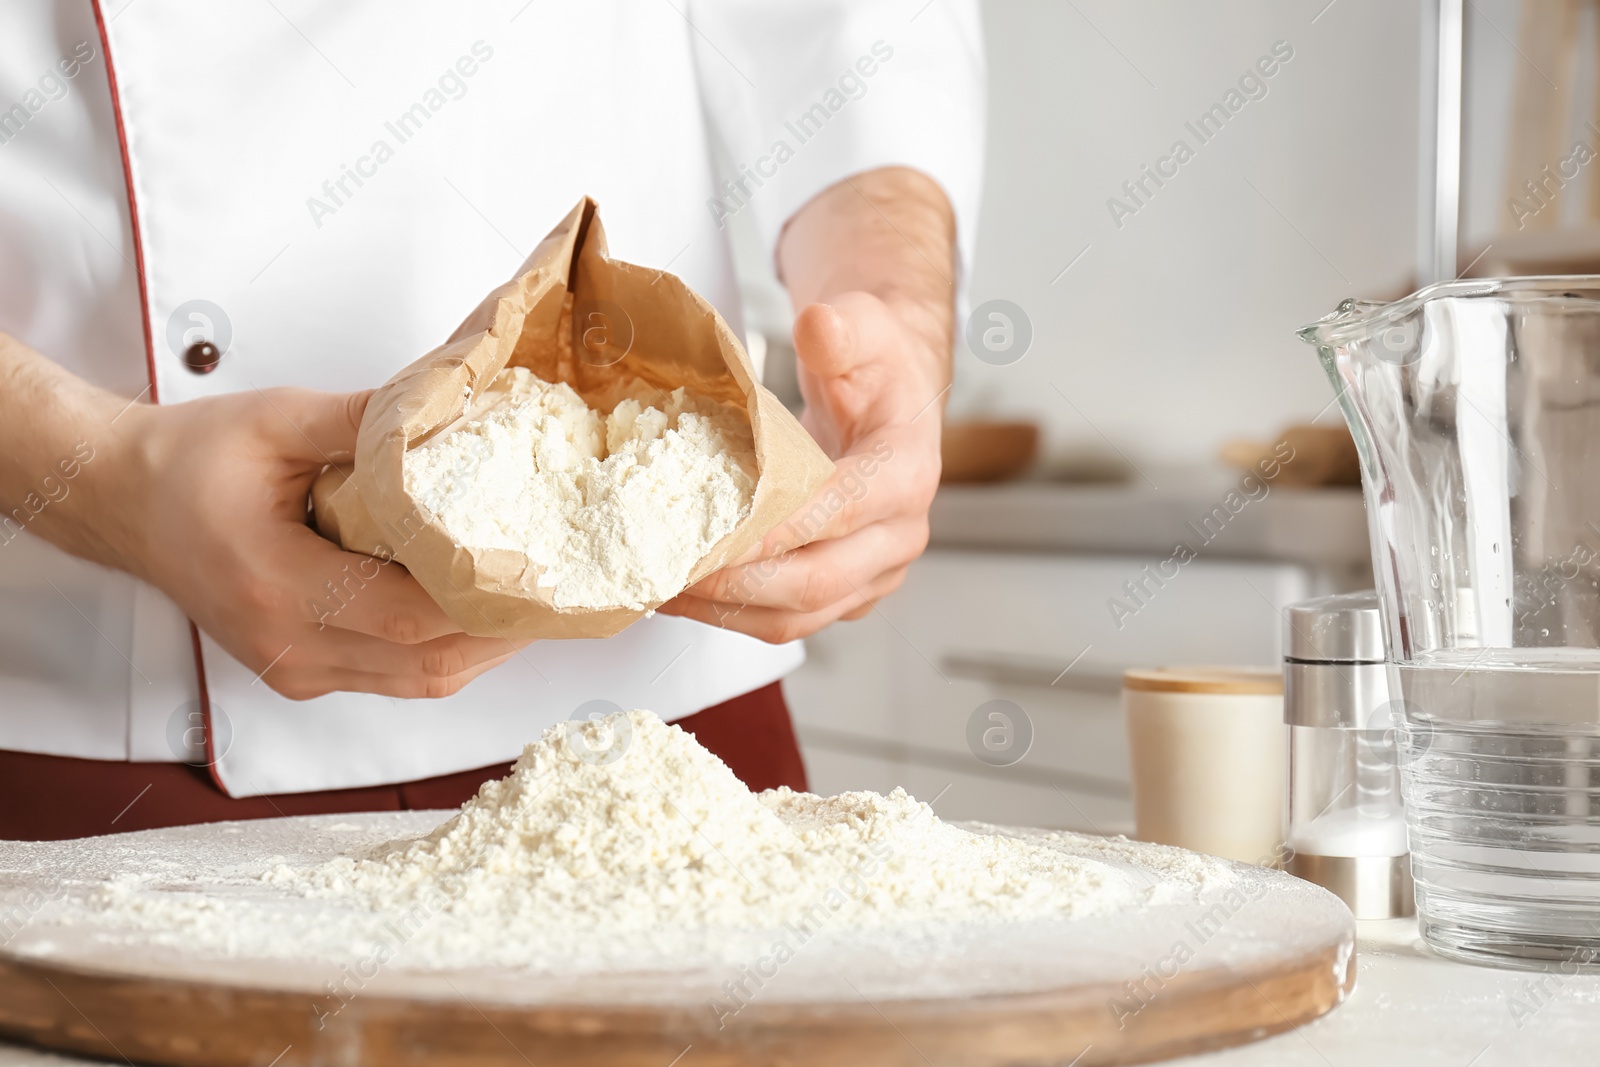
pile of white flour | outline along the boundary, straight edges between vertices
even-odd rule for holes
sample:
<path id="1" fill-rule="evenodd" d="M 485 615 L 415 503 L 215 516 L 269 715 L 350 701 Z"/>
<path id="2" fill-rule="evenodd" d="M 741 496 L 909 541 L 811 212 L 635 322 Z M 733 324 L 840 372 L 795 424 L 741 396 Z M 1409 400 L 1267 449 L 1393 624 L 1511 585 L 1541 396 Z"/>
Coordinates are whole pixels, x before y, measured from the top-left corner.
<path id="1" fill-rule="evenodd" d="M 505 370 L 474 400 L 463 423 L 409 451 L 404 458 L 405 489 L 462 547 L 519 551 L 543 569 L 539 579 L 558 608 L 640 608 L 672 598 L 686 586 L 692 567 L 748 513 L 756 479 L 751 432 L 743 413 L 680 388 L 668 395 L 636 381 L 618 386 L 607 413 L 590 408 L 568 384 L 543 382 L 524 367 Z"/>
<path id="2" fill-rule="evenodd" d="M 231 955 L 342 959 L 369 954 L 380 944 L 410 968 L 508 967 L 560 972 L 719 966 L 774 942 L 926 943 L 941 930 L 993 930 L 1031 921 L 1098 916 L 1187 897 L 1230 876 L 1223 864 L 1179 850 L 1067 834 L 976 833 L 947 823 L 906 793 L 853 792 L 827 798 L 780 789 L 754 794 L 688 733 L 637 710 L 600 721 L 557 724 L 526 749 L 507 778 L 487 783 L 461 811 L 431 833 L 307 867 L 280 863 L 228 893 L 190 894 L 116 882 L 100 892 L 96 923 L 155 932 L 154 942 Z"/>
<path id="3" fill-rule="evenodd" d="M 910 923 L 941 917 L 993 920 L 1096 913 L 1129 904 L 1135 886 L 1112 869 L 1003 837 L 983 837 L 944 823 L 901 789 L 887 796 L 862 791 L 826 798 L 780 789 L 754 794 L 689 734 L 648 712 L 634 711 L 599 722 L 559 724 L 526 749 L 508 778 L 486 784 L 458 815 L 426 838 L 378 858 L 337 861 L 320 870 L 274 874 L 314 894 L 357 894 L 378 907 L 406 906 L 424 894 L 443 893 L 449 913 L 469 914 L 487 930 L 543 925 L 556 916 L 567 929 L 608 930 L 773 926 L 802 919 L 834 892 L 850 899 L 828 917 L 841 924 Z"/>

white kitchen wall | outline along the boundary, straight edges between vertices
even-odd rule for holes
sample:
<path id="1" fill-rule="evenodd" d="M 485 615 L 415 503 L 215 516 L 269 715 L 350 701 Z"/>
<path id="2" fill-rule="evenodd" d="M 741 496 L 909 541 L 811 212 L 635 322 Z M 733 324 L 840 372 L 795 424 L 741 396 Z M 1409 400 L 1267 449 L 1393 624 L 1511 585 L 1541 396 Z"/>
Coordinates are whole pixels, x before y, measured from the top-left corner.
<path id="1" fill-rule="evenodd" d="M 1415 270 L 1421 5 L 1407 0 L 1207 0 L 992 0 L 984 6 L 991 77 L 987 188 L 972 287 L 973 304 L 999 297 L 1020 304 L 1033 322 L 1033 348 L 1016 364 L 993 368 L 960 351 L 954 408 L 1032 415 L 1046 424 L 1053 444 L 1103 448 L 1102 434 L 1135 459 L 1180 463 L 1208 459 L 1227 437 L 1265 435 L 1322 411 L 1332 395 L 1312 355 L 1292 333 L 1348 295 L 1387 295 L 1407 287 Z M 1204 145 L 1187 128 L 1281 40 L 1294 56 Z M 1182 137 L 1196 152 L 1119 227 L 1106 203 Z"/>

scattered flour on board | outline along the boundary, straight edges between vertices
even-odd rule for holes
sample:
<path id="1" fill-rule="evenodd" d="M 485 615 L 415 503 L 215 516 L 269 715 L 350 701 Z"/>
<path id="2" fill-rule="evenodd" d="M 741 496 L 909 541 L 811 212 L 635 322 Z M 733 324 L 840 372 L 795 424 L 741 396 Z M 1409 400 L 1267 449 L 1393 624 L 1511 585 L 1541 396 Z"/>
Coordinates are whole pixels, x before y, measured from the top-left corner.
<path id="1" fill-rule="evenodd" d="M 406 965 L 428 967 L 510 966 L 549 970 L 721 963 L 749 950 L 751 931 L 826 931 L 832 936 L 900 930 L 921 934 L 942 924 L 986 925 L 1105 915 L 1194 893 L 1233 877 L 1217 860 L 1158 846 L 1105 843 L 1071 833 L 976 833 L 945 822 L 904 792 L 853 792 L 827 798 L 780 789 L 754 794 L 688 733 L 636 710 L 598 721 L 557 724 L 527 748 L 507 778 L 487 783 L 459 813 L 429 834 L 305 868 L 281 864 L 257 876 L 256 892 L 270 889 L 281 901 L 322 906 L 319 922 L 285 935 L 292 918 L 207 898 L 113 886 L 101 897 L 99 920 L 157 930 L 185 948 L 257 955 L 326 955 L 369 950 L 376 922 L 403 939 Z M 1160 878 L 1120 862 L 1130 860 L 1160 872 Z"/>
<path id="2" fill-rule="evenodd" d="M 636 380 L 616 384 L 603 412 L 590 407 L 569 384 L 544 382 L 524 367 L 512 367 L 500 374 L 473 402 L 463 423 L 406 452 L 403 464 L 407 493 L 461 545 L 475 550 L 506 549 L 522 553 L 545 569 L 540 578 L 558 608 L 646 607 L 681 593 L 695 564 L 748 513 L 756 480 L 751 431 L 743 412 L 679 388 L 667 394 Z"/>

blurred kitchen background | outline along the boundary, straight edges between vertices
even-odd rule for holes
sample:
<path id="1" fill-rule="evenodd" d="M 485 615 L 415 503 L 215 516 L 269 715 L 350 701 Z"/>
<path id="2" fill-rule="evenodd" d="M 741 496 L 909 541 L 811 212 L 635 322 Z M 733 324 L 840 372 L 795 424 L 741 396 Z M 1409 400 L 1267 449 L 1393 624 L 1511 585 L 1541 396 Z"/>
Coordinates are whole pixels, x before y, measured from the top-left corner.
<path id="1" fill-rule="evenodd" d="M 1435 170 L 1440 10 L 1448 40 L 1450 3 L 1391 0 L 990 0 L 984 5 L 990 80 L 987 180 L 968 310 L 1000 298 L 1022 310 L 1033 336 L 1023 358 L 996 366 L 957 341 L 946 473 L 972 482 L 944 484 L 932 516 L 932 545 L 904 585 L 863 621 L 838 625 L 809 641 L 809 663 L 786 683 L 816 791 L 905 786 L 945 817 L 1130 832 L 1133 818 L 1118 681 L 1125 667 L 1198 663 L 1279 664 L 1283 607 L 1299 599 L 1373 584 L 1353 454 L 1327 380 L 1294 331 L 1350 296 L 1393 299 L 1440 275 L 1600 270 L 1600 167 L 1575 146 L 1598 150 L 1597 5 L 1593 0 L 1469 0 L 1461 10 L 1463 85 L 1459 234 L 1455 257 L 1437 254 Z M 1189 131 L 1264 55 L 1280 59 L 1266 85 L 1139 206 L 1123 190 Z M 786 301 L 759 265 L 746 265 L 750 323 L 766 340 L 768 381 L 781 392 L 794 390 Z M 1296 457 L 1267 481 L 1240 479 L 1287 441 Z M 983 748 L 983 729 L 1015 730 L 1010 755 Z M 1114 220 L 1110 197 L 1137 209 Z M 1173 560 L 1179 541 L 1195 550 L 1190 562 Z"/>

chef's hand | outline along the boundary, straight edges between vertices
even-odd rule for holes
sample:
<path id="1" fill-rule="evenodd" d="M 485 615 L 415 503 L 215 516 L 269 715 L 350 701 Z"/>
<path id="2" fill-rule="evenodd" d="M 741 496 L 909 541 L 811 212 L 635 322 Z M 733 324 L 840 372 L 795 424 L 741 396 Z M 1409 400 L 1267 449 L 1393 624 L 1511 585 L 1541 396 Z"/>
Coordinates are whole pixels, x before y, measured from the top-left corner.
<path id="1" fill-rule="evenodd" d="M 368 393 L 336 394 L 284 388 L 233 394 L 169 406 L 135 405 L 118 419 L 119 438 L 132 443 L 103 468 L 123 481 L 120 509 L 125 567 L 164 591 L 197 625 L 281 695 L 298 700 L 346 689 L 409 698 L 447 696 L 522 647 L 503 639 L 465 636 L 401 565 L 343 551 L 308 527 L 306 503 L 311 485 L 325 464 L 351 458 Z"/>
<path id="2" fill-rule="evenodd" d="M 939 480 L 942 403 L 949 380 L 953 310 L 953 221 L 948 201 L 935 183 L 918 172 L 897 168 L 861 174 L 825 191 L 793 217 L 780 244 L 779 263 L 798 310 L 793 333 L 808 430 L 836 462 L 836 473 L 813 498 L 742 560 L 705 578 L 661 609 L 775 642 L 807 636 L 837 620 L 860 618 L 904 580 L 906 569 L 928 543 L 928 510 Z"/>
<path id="3" fill-rule="evenodd" d="M 401 566 L 339 549 L 306 526 L 306 497 L 327 462 L 350 458 L 368 394 L 323 394 L 302 389 L 270 389 L 168 406 L 132 405 L 110 397 L 110 406 L 90 415 L 102 394 L 86 389 L 78 434 L 99 453 L 78 474 L 78 487 L 39 531 L 69 550 L 130 571 L 166 593 L 207 633 L 283 696 L 304 699 L 343 689 L 407 697 L 444 697 L 518 651 L 509 641 L 465 636 Z M 83 383 L 56 368 L 30 368 L 42 379 L 58 378 L 54 391 L 82 389 Z M 69 529 L 72 522 L 94 527 L 93 538 Z"/>
<path id="4" fill-rule="evenodd" d="M 25 531 L 80 557 L 131 573 L 163 590 L 205 631 L 277 692 L 297 700 L 346 689 L 405 697 L 443 697 L 518 651 L 518 644 L 464 635 L 400 565 L 340 550 L 307 526 L 307 498 L 312 483 L 326 464 L 351 457 L 368 394 L 328 394 L 299 389 L 258 390 L 167 406 L 131 403 L 89 383 L 0 332 L 0 548 Z"/>

